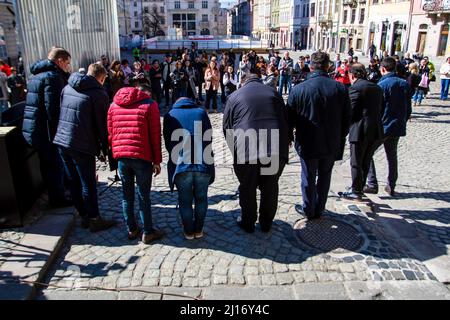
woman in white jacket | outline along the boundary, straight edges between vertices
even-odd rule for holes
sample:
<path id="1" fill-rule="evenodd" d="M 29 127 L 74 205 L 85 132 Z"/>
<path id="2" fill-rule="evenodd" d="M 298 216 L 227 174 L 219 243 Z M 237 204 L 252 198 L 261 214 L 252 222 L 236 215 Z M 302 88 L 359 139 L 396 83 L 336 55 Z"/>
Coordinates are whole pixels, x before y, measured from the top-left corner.
<path id="1" fill-rule="evenodd" d="M 447 57 L 446 61 L 442 66 L 440 70 L 441 82 L 441 93 L 440 100 L 447 100 L 450 84 L 450 57 Z"/>
<path id="2" fill-rule="evenodd" d="M 233 66 L 229 66 L 227 67 L 227 71 L 225 74 L 224 72 L 223 83 L 225 90 L 225 95 L 227 99 L 232 93 L 236 91 L 239 83 L 238 82 L 238 78 L 234 70 Z"/>

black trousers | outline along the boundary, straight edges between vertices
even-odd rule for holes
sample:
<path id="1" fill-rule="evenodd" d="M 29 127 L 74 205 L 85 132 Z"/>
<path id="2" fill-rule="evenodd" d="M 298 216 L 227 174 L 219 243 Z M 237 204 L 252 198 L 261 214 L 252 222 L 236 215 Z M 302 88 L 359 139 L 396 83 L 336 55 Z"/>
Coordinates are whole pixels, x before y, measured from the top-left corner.
<path id="1" fill-rule="evenodd" d="M 300 158 L 302 171 L 301 178 L 301 185 L 303 200 L 303 209 L 308 218 L 321 217 L 326 208 L 331 181 L 333 168 L 335 163 L 334 157 L 328 157 L 330 158 L 314 159 L 308 159 Z"/>
<path id="2" fill-rule="evenodd" d="M 354 193 L 361 194 L 365 185 L 369 171 L 370 166 L 373 156 L 377 149 L 380 145 L 380 141 L 362 141 L 360 142 L 354 142 L 350 143 L 351 166 L 352 182 L 352 190 Z"/>
<path id="3" fill-rule="evenodd" d="M 285 167 L 285 161 L 281 159 L 277 174 L 273 175 L 265 175 L 261 174 L 261 169 L 264 167 L 268 167 L 258 164 L 238 164 L 233 166 L 237 177 L 240 183 L 239 189 L 240 195 L 240 203 L 242 214 L 242 222 L 244 226 L 250 229 L 254 227 L 257 220 L 257 187 L 261 192 L 261 197 L 259 211 L 259 221 L 260 225 L 263 229 L 267 229 L 271 227 L 277 211 L 278 206 L 279 186 L 279 179 Z"/>
<path id="4" fill-rule="evenodd" d="M 165 101 L 167 107 L 168 106 L 170 105 L 170 89 L 172 88 L 172 84 L 170 80 L 163 82 L 163 89 L 165 97 Z M 173 102 L 174 104 L 174 101 Z"/>
<path id="5" fill-rule="evenodd" d="M 377 145 L 377 149 L 382 145 L 384 145 L 385 152 L 388 163 L 388 183 L 391 189 L 395 189 L 398 178 L 398 159 L 397 154 L 399 139 L 399 137 L 387 137 Z M 368 185 L 371 187 L 378 188 L 378 181 L 376 175 L 376 171 L 374 162 L 372 158 L 368 174 Z"/>

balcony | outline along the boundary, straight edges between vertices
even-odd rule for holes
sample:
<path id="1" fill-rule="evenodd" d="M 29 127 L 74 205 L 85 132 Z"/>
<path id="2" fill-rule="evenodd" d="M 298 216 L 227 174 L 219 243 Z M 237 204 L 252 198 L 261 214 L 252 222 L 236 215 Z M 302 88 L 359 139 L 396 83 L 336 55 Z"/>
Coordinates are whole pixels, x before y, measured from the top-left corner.
<path id="1" fill-rule="evenodd" d="M 331 26 L 333 22 L 332 18 L 330 16 L 326 15 L 322 15 L 318 17 L 318 22 L 322 27 Z"/>
<path id="2" fill-rule="evenodd" d="M 343 3 L 344 6 L 349 6 L 353 8 L 357 6 L 357 0 L 344 0 Z"/>
<path id="3" fill-rule="evenodd" d="M 450 13 L 450 2 L 447 0 L 431 0 L 425 2 L 423 6 L 423 10 L 428 13 Z"/>

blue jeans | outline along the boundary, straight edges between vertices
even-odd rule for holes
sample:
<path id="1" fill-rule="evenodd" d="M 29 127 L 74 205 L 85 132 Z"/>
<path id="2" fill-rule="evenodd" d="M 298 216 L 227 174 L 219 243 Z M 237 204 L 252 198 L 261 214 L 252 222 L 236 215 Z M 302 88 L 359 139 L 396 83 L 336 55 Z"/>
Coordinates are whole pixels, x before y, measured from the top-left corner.
<path id="1" fill-rule="evenodd" d="M 151 234 L 155 231 L 153 227 L 151 208 L 151 201 L 150 196 L 152 180 L 153 168 L 152 163 L 138 159 L 119 159 L 119 173 L 122 182 L 123 196 L 122 207 L 123 205 L 123 215 L 129 232 L 134 232 L 138 230 L 138 226 L 136 222 L 134 211 L 135 193 L 135 179 L 137 186 L 137 192 L 139 204 L 139 212 L 145 235 Z"/>
<path id="2" fill-rule="evenodd" d="M 283 94 L 283 90 L 285 86 L 287 86 L 287 90 L 289 94 L 291 90 L 291 88 L 292 76 L 288 75 L 284 75 L 286 76 L 281 75 L 280 77 L 279 86 L 279 94 L 281 95 Z"/>
<path id="3" fill-rule="evenodd" d="M 448 98 L 448 94 L 450 85 L 450 79 L 441 79 L 441 94 L 440 98 L 444 100 L 446 100 Z"/>
<path id="4" fill-rule="evenodd" d="M 208 174 L 197 172 L 187 172 L 176 175 L 175 184 L 178 189 L 180 213 L 183 223 L 185 233 L 190 235 L 195 233 L 199 233 L 203 231 L 204 223 L 206 217 L 208 206 L 208 190 L 211 178 Z M 192 205 L 195 198 L 195 211 L 192 206 Z"/>
<path id="5" fill-rule="evenodd" d="M 413 97 L 414 98 L 412 98 L 415 103 L 418 102 L 420 105 L 421 103 L 424 98 L 424 91 L 421 89 L 416 89 L 415 93 Z"/>
<path id="6" fill-rule="evenodd" d="M 69 182 L 72 199 L 75 207 L 84 219 L 90 218 L 90 219 L 99 217 L 96 172 L 96 161 L 94 156 L 60 147 L 59 150 Z"/>
<path id="7" fill-rule="evenodd" d="M 319 159 L 305 159 L 301 158 L 302 175 L 301 176 L 301 186 L 304 204 L 303 207 L 304 211 L 309 218 L 320 217 L 326 209 L 326 205 L 330 188 L 332 173 L 335 161 L 333 157 L 329 158 Z"/>
<path id="8" fill-rule="evenodd" d="M 4 100 L 0 100 L 0 125 L 2 122 L 2 112 L 7 110 L 8 108 L 8 101 Z"/>

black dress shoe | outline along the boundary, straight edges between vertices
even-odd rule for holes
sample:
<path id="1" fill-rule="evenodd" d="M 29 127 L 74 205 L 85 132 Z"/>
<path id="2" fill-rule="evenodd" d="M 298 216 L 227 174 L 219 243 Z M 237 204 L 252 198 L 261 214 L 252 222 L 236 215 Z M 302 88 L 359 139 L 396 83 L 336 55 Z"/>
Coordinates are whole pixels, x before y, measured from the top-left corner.
<path id="1" fill-rule="evenodd" d="M 247 227 L 249 226 L 244 225 L 242 221 L 238 221 L 237 224 L 239 227 L 240 228 L 247 233 L 251 234 L 255 232 L 255 227 L 251 228 L 253 227 Z"/>
<path id="2" fill-rule="evenodd" d="M 364 187 L 363 192 L 363 193 L 368 194 L 378 194 L 378 192 L 379 192 L 377 187 L 372 187 L 367 185 L 367 186 Z"/>
<path id="3" fill-rule="evenodd" d="M 345 192 L 340 192 L 338 193 L 339 197 L 346 200 L 355 201 L 361 202 L 362 200 L 362 195 L 360 194 L 358 194 L 352 191 L 349 191 Z"/>
<path id="4" fill-rule="evenodd" d="M 302 216 L 308 220 L 313 220 L 317 218 L 314 216 L 308 216 L 305 212 L 302 205 L 297 205 L 296 204 L 295 209 L 297 212 L 298 213 Z"/>
<path id="5" fill-rule="evenodd" d="M 395 192 L 394 188 L 390 187 L 391 186 L 386 186 L 385 189 L 386 193 L 392 197 L 395 197 L 396 196 L 396 192 Z"/>

